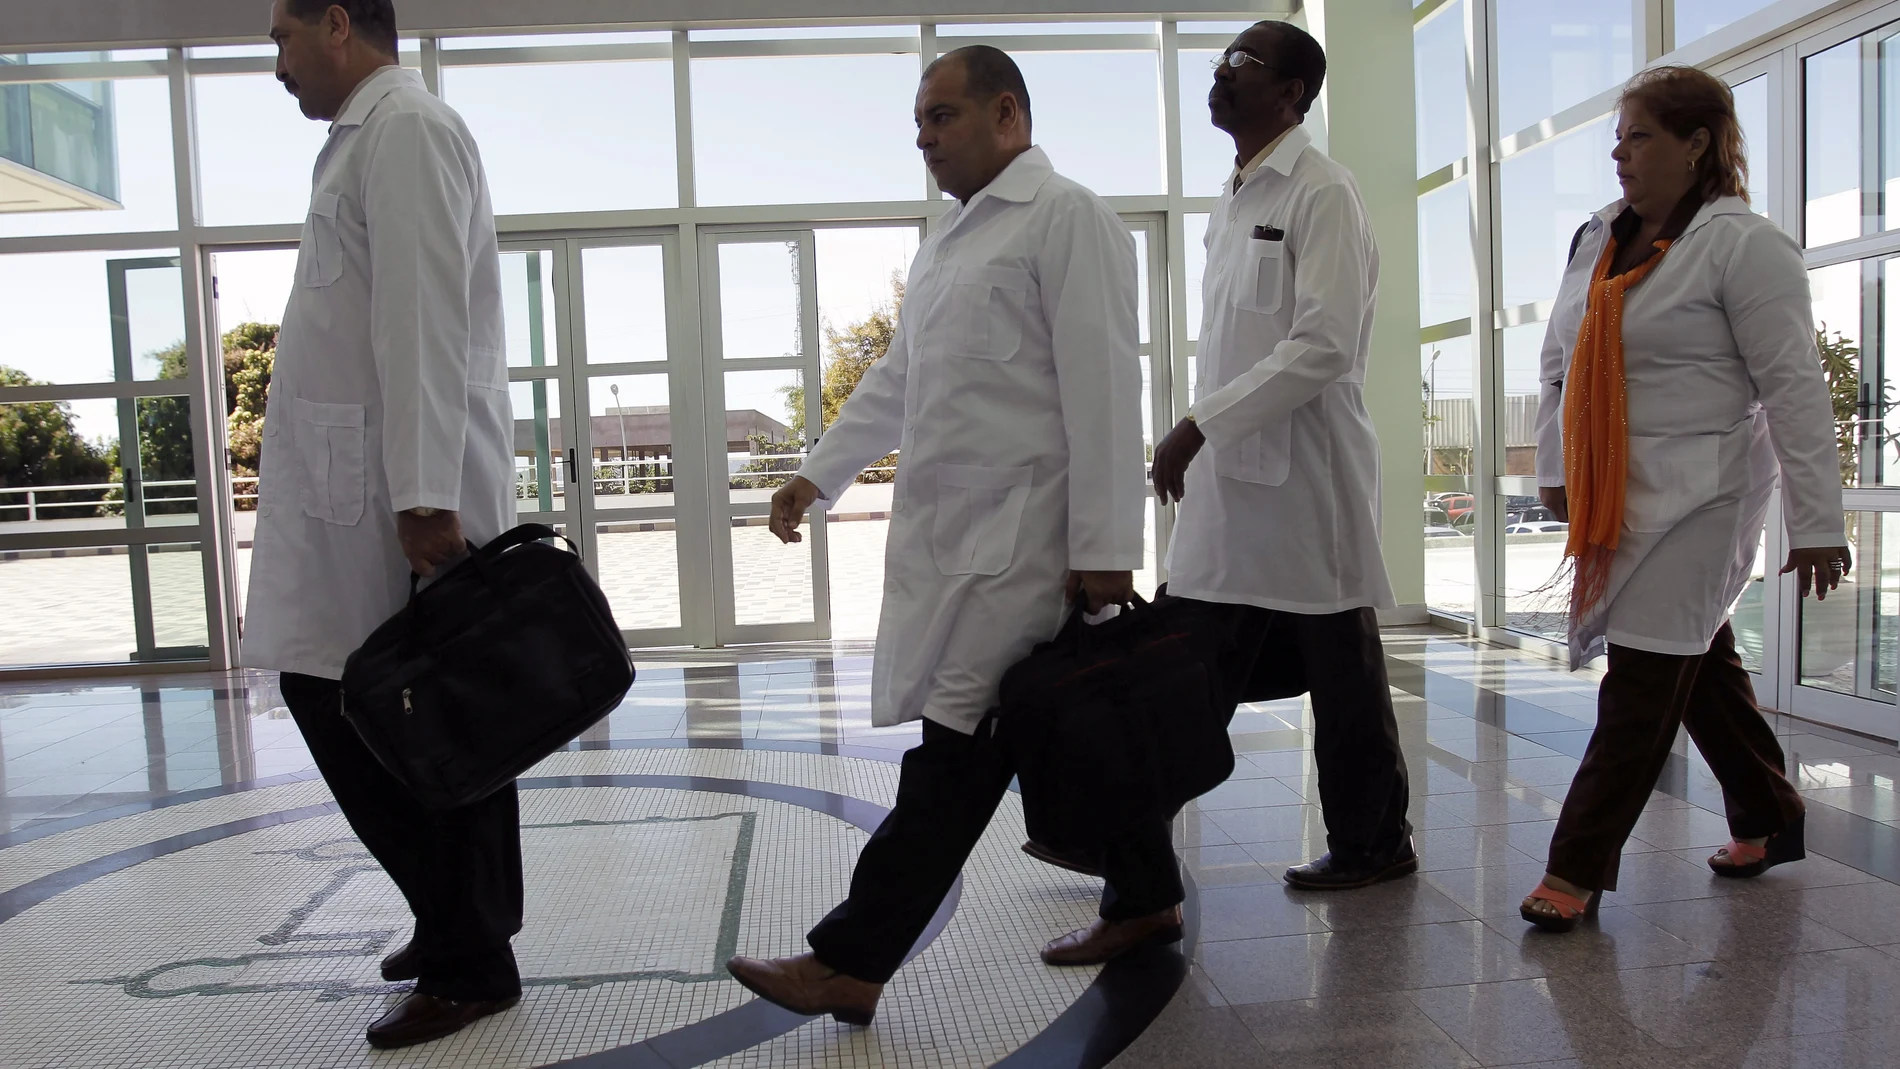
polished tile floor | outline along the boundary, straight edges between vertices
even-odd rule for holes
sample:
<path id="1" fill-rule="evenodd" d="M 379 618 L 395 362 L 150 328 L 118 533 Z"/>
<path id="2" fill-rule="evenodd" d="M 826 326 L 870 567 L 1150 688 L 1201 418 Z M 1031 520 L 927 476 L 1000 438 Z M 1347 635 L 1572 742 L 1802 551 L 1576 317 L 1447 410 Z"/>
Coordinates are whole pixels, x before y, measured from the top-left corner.
<path id="1" fill-rule="evenodd" d="M 802 930 L 841 893 L 851 858 L 892 796 L 896 760 L 917 730 L 868 725 L 869 651 L 852 645 L 642 654 L 640 682 L 610 719 L 523 779 L 531 920 L 517 944 L 531 988 L 521 1008 L 438 1045 L 372 1058 L 359 1033 L 394 993 L 373 977 L 373 960 L 407 928 L 398 899 L 337 818 L 267 675 L 68 682 L 0 687 L 0 1018 L 0 1066 L 548 1065 L 1129 1066 L 1900 1066 L 1900 808 L 1895 747 L 1775 718 L 1809 808 L 1810 859 L 1744 884 L 1713 878 L 1702 859 L 1727 838 L 1717 788 L 1691 747 L 1679 746 L 1626 852 L 1622 882 L 1595 924 L 1566 938 L 1532 933 L 1516 916 L 1589 733 L 1596 680 L 1531 656 L 1429 631 L 1393 631 L 1386 635 L 1424 871 L 1416 878 L 1341 896 L 1290 893 L 1278 880 L 1285 867 L 1324 849 L 1307 714 L 1298 700 L 1245 707 L 1233 722 L 1239 772 L 1181 816 L 1176 833 L 1192 886 L 1186 955 L 1154 955 L 1123 970 L 1050 971 L 1033 960 L 1037 943 L 1089 918 L 1095 884 L 1022 859 L 1020 807 L 1007 801 L 934 938 L 892 988 L 871 1030 L 766 1014 L 716 970 L 723 952 L 795 952 Z"/>

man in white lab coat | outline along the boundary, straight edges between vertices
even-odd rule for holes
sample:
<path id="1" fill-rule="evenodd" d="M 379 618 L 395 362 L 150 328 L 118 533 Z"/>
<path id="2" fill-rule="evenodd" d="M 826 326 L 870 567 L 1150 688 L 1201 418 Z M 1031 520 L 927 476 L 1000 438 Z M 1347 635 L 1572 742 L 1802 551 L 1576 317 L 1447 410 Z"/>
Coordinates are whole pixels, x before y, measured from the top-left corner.
<path id="1" fill-rule="evenodd" d="M 1170 550 L 1167 595 L 1203 602 L 1208 644 L 1232 644 L 1236 675 L 1224 683 L 1236 703 L 1311 694 L 1318 786 L 1328 833 L 1328 854 L 1285 873 L 1287 883 L 1306 889 L 1347 889 L 1409 874 L 1418 868 L 1406 819 L 1408 789 L 1374 609 L 1394 604 L 1379 545 L 1378 442 L 1363 400 L 1377 286 L 1378 254 L 1365 209 L 1350 172 L 1315 149 L 1303 122 L 1325 75 L 1325 54 L 1313 37 L 1285 22 L 1262 22 L 1241 34 L 1219 60 L 1209 102 L 1214 124 L 1235 138 L 1236 167 L 1209 222 L 1197 398 L 1188 415 L 1157 446 L 1152 473 L 1158 494 L 1181 503 Z"/>
<path id="2" fill-rule="evenodd" d="M 419 76 L 397 65 L 395 18 L 390 0 L 275 0 L 271 33 L 279 48 L 278 75 L 308 117 L 333 123 L 317 162 L 293 290 L 280 333 L 266 427 L 243 656 L 248 667 L 279 669 L 284 698 L 346 819 L 405 896 L 418 921 L 412 942 L 382 962 L 386 980 L 418 979 L 417 990 L 367 1030 L 372 1045 L 394 1048 L 437 1038 L 516 1003 L 521 985 L 509 941 L 522 925 L 522 878 L 516 793 L 512 785 L 473 805 L 446 813 L 428 812 L 379 764 L 340 715 L 340 679 L 347 655 L 406 602 L 411 570 L 428 577 L 464 552 L 464 538 L 484 544 L 512 521 L 512 421 L 506 383 L 498 249 L 487 184 L 476 146 L 458 115 L 426 90 Z"/>
<path id="3" fill-rule="evenodd" d="M 922 743 L 905 755 L 896 804 L 861 854 L 848 898 L 809 933 L 810 954 L 770 961 L 736 958 L 728 965 L 735 978 L 763 997 L 795 1011 L 868 1024 L 881 991 L 928 925 L 1002 798 L 1013 775 L 990 720 L 1003 671 L 1060 628 L 1068 595 L 1097 606 L 1128 601 L 1143 552 L 1144 485 L 1134 245 L 1123 223 L 1097 196 L 1057 174 L 1030 137 L 1030 98 L 1015 63 L 997 49 L 979 46 L 950 52 L 926 71 L 916 101 L 919 147 L 940 186 L 959 201 L 922 245 L 911 270 L 898 329 L 887 354 L 871 368 L 794 481 L 774 496 L 771 528 L 789 543 L 809 506 L 835 503 L 863 467 L 902 447 L 886 556 L 884 601 L 874 662 L 872 721 L 887 725 L 923 718 Z M 1108 850 L 1102 920 L 1079 938 L 1045 948 L 1045 957 L 1077 964 L 1180 935 L 1181 882 L 1166 826 Z"/>

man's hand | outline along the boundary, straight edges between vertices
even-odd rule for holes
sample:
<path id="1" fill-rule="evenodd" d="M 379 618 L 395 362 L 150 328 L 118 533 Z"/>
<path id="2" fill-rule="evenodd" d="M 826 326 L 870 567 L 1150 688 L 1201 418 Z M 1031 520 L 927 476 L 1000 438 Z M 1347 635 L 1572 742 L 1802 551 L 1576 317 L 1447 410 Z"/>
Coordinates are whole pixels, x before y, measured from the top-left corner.
<path id="1" fill-rule="evenodd" d="M 772 497 L 769 524 L 770 531 L 786 545 L 803 541 L 797 527 L 803 522 L 806 512 L 820 495 L 819 487 L 801 476 L 796 476 L 776 492 Z"/>
<path id="2" fill-rule="evenodd" d="M 1071 571 L 1067 579 L 1067 591 L 1070 602 L 1081 601 L 1086 612 L 1094 613 L 1110 605 L 1125 605 L 1134 601 L 1133 571 Z"/>
<path id="3" fill-rule="evenodd" d="M 1183 419 L 1164 438 L 1156 448 L 1152 464 L 1153 488 L 1163 504 L 1181 500 L 1184 495 L 1185 472 L 1205 443 L 1205 437 L 1192 419 Z"/>
<path id="4" fill-rule="evenodd" d="M 401 548 L 413 571 L 424 578 L 432 578 L 440 567 L 464 555 L 467 550 L 457 512 L 444 510 L 427 517 L 418 516 L 410 512 L 397 513 L 397 529 Z"/>
<path id="5" fill-rule="evenodd" d="M 1540 501 L 1556 520 L 1567 523 L 1569 519 L 1567 503 L 1567 489 L 1563 486 L 1540 486 L 1538 493 Z"/>
<path id="6" fill-rule="evenodd" d="M 1848 546 L 1792 549 L 1781 574 L 1795 573 L 1800 597 L 1805 598 L 1812 591 L 1818 600 L 1824 600 L 1828 592 L 1837 588 L 1852 567 L 1851 553 Z"/>

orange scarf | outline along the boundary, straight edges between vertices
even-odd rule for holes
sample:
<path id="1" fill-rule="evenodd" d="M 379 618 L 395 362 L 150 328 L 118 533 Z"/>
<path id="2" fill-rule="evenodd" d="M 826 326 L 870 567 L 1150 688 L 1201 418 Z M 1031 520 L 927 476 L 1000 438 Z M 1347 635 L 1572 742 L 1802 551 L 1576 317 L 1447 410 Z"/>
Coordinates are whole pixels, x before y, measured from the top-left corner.
<path id="1" fill-rule="evenodd" d="M 1619 243 L 1610 239 L 1595 269 L 1571 365 L 1564 386 L 1564 462 L 1569 522 L 1565 556 L 1576 564 L 1570 611 L 1573 626 L 1597 606 L 1606 592 L 1611 562 L 1619 542 L 1624 513 L 1628 458 L 1627 394 L 1622 327 L 1625 295 L 1660 263 L 1672 241 L 1657 241 L 1658 253 L 1622 275 L 1610 276 Z"/>

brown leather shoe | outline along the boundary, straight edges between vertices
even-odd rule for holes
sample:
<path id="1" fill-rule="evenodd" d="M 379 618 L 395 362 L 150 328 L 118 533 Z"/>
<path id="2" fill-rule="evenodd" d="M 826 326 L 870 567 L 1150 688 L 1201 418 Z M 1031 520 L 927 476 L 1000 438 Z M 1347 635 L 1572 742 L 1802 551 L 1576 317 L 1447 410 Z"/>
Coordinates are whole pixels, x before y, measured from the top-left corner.
<path id="1" fill-rule="evenodd" d="M 860 980 L 826 966 L 811 952 L 792 957 L 763 960 L 735 956 L 727 964 L 728 972 L 742 985 L 762 998 L 793 1012 L 811 1016 L 828 1014 L 841 1023 L 862 1026 L 871 1024 L 884 985 Z"/>
<path id="2" fill-rule="evenodd" d="M 421 973 L 421 954 L 413 938 L 399 949 L 382 959 L 380 969 L 383 979 L 388 982 L 400 982 L 418 979 Z"/>
<path id="3" fill-rule="evenodd" d="M 448 1036 L 487 1016 L 512 1008 L 520 1001 L 518 996 L 499 1000 L 481 1001 L 455 1001 L 413 992 L 367 1029 L 367 1039 L 372 1046 L 381 1049 L 395 1049 L 427 1042 Z"/>
<path id="4" fill-rule="evenodd" d="M 1183 938 L 1182 918 L 1179 905 L 1147 916 L 1124 921 L 1110 921 L 1098 918 L 1087 928 L 1077 930 L 1050 942 L 1042 948 L 1041 959 L 1051 966 L 1077 966 L 1102 964 L 1138 948 L 1177 942 Z"/>

